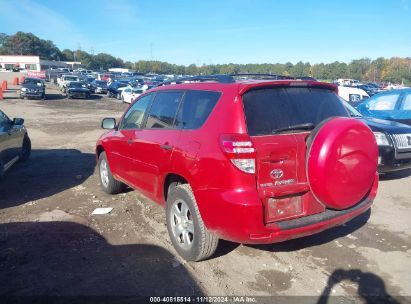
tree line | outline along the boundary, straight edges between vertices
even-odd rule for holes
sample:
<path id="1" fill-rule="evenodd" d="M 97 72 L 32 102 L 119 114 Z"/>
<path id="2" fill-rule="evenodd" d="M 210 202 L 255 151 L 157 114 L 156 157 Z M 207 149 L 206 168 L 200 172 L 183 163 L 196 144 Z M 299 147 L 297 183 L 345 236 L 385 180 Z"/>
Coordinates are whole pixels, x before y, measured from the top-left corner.
<path id="1" fill-rule="evenodd" d="M 232 63 L 226 64 L 204 64 L 200 66 L 193 64 L 187 66 L 152 60 L 142 60 L 135 62 L 126 61 L 106 53 L 92 54 L 80 49 L 74 50 L 65 49 L 61 51 L 52 41 L 41 39 L 33 34 L 20 31 L 13 35 L 0 34 L 0 54 L 37 55 L 42 59 L 62 61 L 79 61 L 86 69 L 105 70 L 116 67 L 132 69 L 144 73 L 191 75 L 204 74 L 202 75 L 241 73 L 254 73 L 277 74 L 289 76 L 310 76 L 324 80 L 331 80 L 339 78 L 350 78 L 365 81 L 387 82 L 411 84 L 411 57 L 402 58 L 398 57 L 388 58 L 378 58 L 374 60 L 364 58 L 353 60 L 349 63 L 340 62 L 312 64 L 300 61 L 295 64 L 290 63 L 236 64 Z"/>

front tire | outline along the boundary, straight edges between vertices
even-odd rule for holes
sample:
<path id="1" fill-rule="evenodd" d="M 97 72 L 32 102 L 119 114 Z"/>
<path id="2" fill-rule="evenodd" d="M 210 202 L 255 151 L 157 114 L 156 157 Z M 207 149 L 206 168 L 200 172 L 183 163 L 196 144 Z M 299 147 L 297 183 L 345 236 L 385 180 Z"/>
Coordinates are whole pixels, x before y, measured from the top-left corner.
<path id="1" fill-rule="evenodd" d="M 189 184 L 181 184 L 172 189 L 167 199 L 167 206 L 166 210 L 167 226 L 168 232 L 173 245 L 179 255 L 187 261 L 198 261 L 206 259 L 213 255 L 217 248 L 219 239 L 208 232 L 201 217 L 193 192 Z"/>
<path id="2" fill-rule="evenodd" d="M 113 176 L 110 169 L 105 152 L 103 152 L 99 155 L 99 159 L 98 164 L 100 181 L 102 186 L 103 191 L 109 194 L 116 194 L 121 192 L 125 190 L 125 185 L 119 181 L 116 180 Z"/>
<path id="3" fill-rule="evenodd" d="M 31 141 L 27 134 L 24 137 L 22 146 L 20 154 L 19 161 L 23 162 L 27 160 L 29 157 L 31 153 Z"/>

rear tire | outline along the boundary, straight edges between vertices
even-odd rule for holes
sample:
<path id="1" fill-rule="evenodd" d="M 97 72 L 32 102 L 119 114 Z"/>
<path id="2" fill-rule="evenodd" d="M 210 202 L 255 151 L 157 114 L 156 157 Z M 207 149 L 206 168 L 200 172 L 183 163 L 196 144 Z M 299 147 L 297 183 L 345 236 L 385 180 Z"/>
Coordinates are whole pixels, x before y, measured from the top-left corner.
<path id="1" fill-rule="evenodd" d="M 205 226 L 200 213 L 192 190 L 189 184 L 182 184 L 173 188 L 168 196 L 167 201 L 166 215 L 168 232 L 173 245 L 178 254 L 187 261 L 198 261 L 206 259 L 213 255 L 217 248 L 219 240 L 216 236 L 210 234 Z"/>
<path id="2" fill-rule="evenodd" d="M 126 185 L 121 182 L 116 180 L 113 176 L 110 169 L 105 152 L 103 152 L 99 155 L 99 159 L 98 164 L 100 181 L 102 186 L 103 191 L 109 194 L 116 194 L 121 192 L 125 190 Z"/>

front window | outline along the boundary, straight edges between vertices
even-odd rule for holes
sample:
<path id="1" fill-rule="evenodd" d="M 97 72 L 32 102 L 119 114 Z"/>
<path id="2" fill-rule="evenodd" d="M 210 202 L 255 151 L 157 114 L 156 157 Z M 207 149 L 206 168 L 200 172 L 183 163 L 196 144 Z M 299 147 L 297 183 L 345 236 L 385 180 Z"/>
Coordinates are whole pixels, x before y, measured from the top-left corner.
<path id="1" fill-rule="evenodd" d="M 40 86 L 44 85 L 43 84 L 43 82 L 41 80 L 37 79 L 26 78 L 23 83 L 24 84 L 34 84 Z"/>
<path id="2" fill-rule="evenodd" d="M 6 114 L 1 111 L 0 112 L 0 128 L 1 128 L 8 125 L 10 122 L 9 118 L 6 115 Z"/>
<path id="3" fill-rule="evenodd" d="M 147 108 L 151 102 L 153 95 L 154 94 L 149 94 L 137 100 L 124 116 L 123 120 L 121 124 L 120 129 L 140 129 L 142 126 L 143 121 L 145 113 L 147 109 Z"/>
<path id="4" fill-rule="evenodd" d="M 95 81 L 95 84 L 99 86 L 106 86 L 107 83 L 104 81 Z"/>
<path id="5" fill-rule="evenodd" d="M 314 127 L 325 119 L 336 116 L 343 116 L 347 118 L 348 114 L 335 92 L 327 89 L 303 87 L 280 87 L 278 88 L 265 88 L 252 90 L 244 94 L 243 99 L 245 113 L 248 132 L 251 136 L 272 134 L 278 130 L 299 125 L 311 125 Z"/>
<path id="6" fill-rule="evenodd" d="M 65 77 L 65 81 L 78 81 L 78 78 L 76 77 Z"/>
<path id="7" fill-rule="evenodd" d="M 74 88 L 85 88 L 86 86 L 82 83 L 77 82 L 73 82 L 69 84 L 69 87 Z"/>

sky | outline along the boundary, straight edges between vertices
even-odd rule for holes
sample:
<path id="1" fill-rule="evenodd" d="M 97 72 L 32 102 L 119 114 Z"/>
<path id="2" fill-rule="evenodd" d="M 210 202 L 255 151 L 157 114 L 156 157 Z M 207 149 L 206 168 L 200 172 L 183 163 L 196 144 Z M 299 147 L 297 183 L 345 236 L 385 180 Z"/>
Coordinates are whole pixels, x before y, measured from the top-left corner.
<path id="1" fill-rule="evenodd" d="M 373 59 L 380 57 L 411 57 L 411 0 L 326 0 L 153 0 L 70 0 L 66 1 L 42 0 L 0 0 L 0 32 L 10 35 L 18 31 L 31 32 L 41 38 L 53 41 L 62 50 L 66 48 L 73 50 L 80 49 L 94 54 L 105 52 L 129 61 L 148 60 L 159 60 L 171 63 L 189 65 L 237 63 L 295 63 L 299 61 L 314 63 L 346 62 L 365 57 Z"/>

